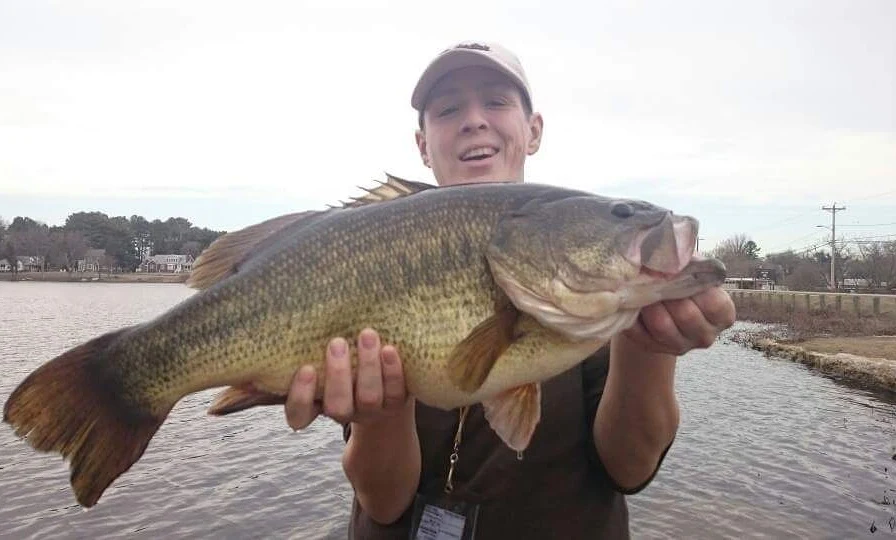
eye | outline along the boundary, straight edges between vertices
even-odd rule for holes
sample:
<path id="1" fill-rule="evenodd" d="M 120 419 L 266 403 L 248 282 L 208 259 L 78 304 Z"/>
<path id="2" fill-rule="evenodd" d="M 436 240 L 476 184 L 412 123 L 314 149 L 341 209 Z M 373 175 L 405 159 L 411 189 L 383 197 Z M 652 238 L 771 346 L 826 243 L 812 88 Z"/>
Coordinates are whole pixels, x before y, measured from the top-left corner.
<path id="1" fill-rule="evenodd" d="M 449 106 L 451 107 L 446 107 L 440 110 L 438 114 L 439 117 L 443 117 L 451 114 L 457 111 L 457 107 L 455 106 Z"/>
<path id="2" fill-rule="evenodd" d="M 505 97 L 501 96 L 495 96 L 487 99 L 487 107 L 502 107 L 507 105 L 508 101 Z"/>
<path id="3" fill-rule="evenodd" d="M 617 202 L 612 204 L 611 211 L 612 215 L 619 218 L 628 218 L 634 215 L 635 212 L 633 207 L 629 203 L 621 202 Z"/>

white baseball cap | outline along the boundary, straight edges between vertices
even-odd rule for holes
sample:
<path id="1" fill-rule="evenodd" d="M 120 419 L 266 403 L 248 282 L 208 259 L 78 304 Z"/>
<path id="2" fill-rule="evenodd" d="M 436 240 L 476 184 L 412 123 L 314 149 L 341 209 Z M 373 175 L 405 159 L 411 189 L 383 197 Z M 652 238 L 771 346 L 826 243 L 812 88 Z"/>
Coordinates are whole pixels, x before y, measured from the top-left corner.
<path id="1" fill-rule="evenodd" d="M 421 111 L 424 107 L 429 93 L 434 85 L 445 75 L 449 72 L 464 67 L 479 66 L 491 68 L 503 73 L 519 86 L 522 91 L 527 102 L 531 106 L 531 91 L 521 63 L 515 54 L 498 43 L 473 41 L 465 41 L 443 51 L 431 62 L 423 72 L 416 85 L 412 94 L 411 104 L 414 109 Z"/>

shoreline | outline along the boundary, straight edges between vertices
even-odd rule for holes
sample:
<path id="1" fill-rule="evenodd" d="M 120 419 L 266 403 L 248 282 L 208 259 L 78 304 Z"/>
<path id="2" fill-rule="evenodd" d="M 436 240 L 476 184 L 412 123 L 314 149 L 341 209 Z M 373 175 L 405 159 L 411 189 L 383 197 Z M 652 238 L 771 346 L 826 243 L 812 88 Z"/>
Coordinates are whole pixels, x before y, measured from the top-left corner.
<path id="1" fill-rule="evenodd" d="M 864 356 L 847 352 L 823 352 L 802 346 L 798 343 L 792 343 L 767 337 L 769 333 L 761 331 L 745 331 L 733 340 L 741 345 L 764 353 L 766 357 L 773 357 L 784 360 L 798 362 L 820 373 L 877 390 L 896 392 L 896 358 Z M 837 337 L 847 343 L 851 340 L 870 339 L 866 337 Z M 896 337 L 890 336 L 895 344 Z"/>
<path id="2" fill-rule="evenodd" d="M 0 273 L 0 282 L 54 282 L 77 283 L 147 283 L 184 284 L 191 273 L 136 273 L 98 274 L 94 272 L 20 272 L 15 275 L 16 279 L 13 279 L 14 274 L 10 272 Z"/>

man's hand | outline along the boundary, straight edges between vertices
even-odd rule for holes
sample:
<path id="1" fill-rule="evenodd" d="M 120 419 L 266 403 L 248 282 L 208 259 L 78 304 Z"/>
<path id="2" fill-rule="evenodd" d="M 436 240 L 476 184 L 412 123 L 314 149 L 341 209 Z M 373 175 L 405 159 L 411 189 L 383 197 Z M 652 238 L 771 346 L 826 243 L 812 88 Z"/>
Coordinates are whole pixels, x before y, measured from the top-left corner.
<path id="1" fill-rule="evenodd" d="M 661 302 L 642 309 L 640 318 L 632 327 L 611 340 L 610 369 L 593 427 L 595 445 L 607 471 L 619 486 L 630 490 L 642 485 L 654 471 L 664 451 L 675 437 L 679 422 L 679 410 L 674 390 L 675 358 L 695 348 L 711 347 L 720 332 L 732 325 L 735 319 L 734 305 L 729 295 L 723 289 L 716 287 L 687 299 Z"/>
<path id="2" fill-rule="evenodd" d="M 633 326 L 624 332 L 627 338 L 650 352 L 674 355 L 682 355 L 695 348 L 707 348 L 713 344 L 719 334 L 735 322 L 735 307 L 728 293 L 719 286 L 685 299 L 664 301 L 643 308 L 639 318 Z"/>
<path id="3" fill-rule="evenodd" d="M 408 395 L 400 357 L 393 346 L 382 347 L 377 332 L 367 328 L 359 334 L 357 375 L 353 377 L 352 363 L 346 340 L 337 337 L 328 344 L 322 402 L 316 401 L 317 375 L 312 366 L 303 366 L 296 374 L 290 388 L 285 407 L 287 422 L 295 431 L 307 427 L 320 413 L 342 424 L 351 423 L 351 433 L 343 454 L 343 469 L 360 505 L 374 521 L 385 524 L 395 521 L 409 508 L 417 488 L 421 467 L 421 453 L 416 427 L 414 399 Z"/>
<path id="4" fill-rule="evenodd" d="M 371 329 L 365 329 L 359 335 L 357 378 L 353 376 L 349 349 L 346 340 L 337 337 L 328 344 L 325 369 L 325 384 L 322 402 L 315 400 L 317 384 L 317 374 L 312 366 L 304 366 L 296 372 L 290 388 L 285 406 L 287 422 L 294 430 L 304 429 L 321 413 L 340 423 L 375 423 L 393 416 L 405 410 L 408 398 L 402 366 L 396 349 L 391 346 L 381 347 L 378 334 Z"/>

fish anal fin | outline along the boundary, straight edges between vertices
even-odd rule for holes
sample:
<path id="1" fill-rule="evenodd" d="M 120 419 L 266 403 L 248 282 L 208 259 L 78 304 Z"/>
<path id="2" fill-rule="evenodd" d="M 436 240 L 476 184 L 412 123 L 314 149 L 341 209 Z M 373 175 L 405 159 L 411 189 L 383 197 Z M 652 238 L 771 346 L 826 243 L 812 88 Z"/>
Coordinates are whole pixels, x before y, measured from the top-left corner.
<path id="1" fill-rule="evenodd" d="M 529 445 L 541 415 L 541 388 L 539 383 L 533 383 L 509 389 L 482 403 L 486 420 L 502 441 L 509 447 L 518 452 L 524 451 Z"/>
<path id="2" fill-rule="evenodd" d="M 226 415 L 257 406 L 285 404 L 287 396 L 275 394 L 256 389 L 250 384 L 245 385 L 229 387 L 218 394 L 213 401 L 208 410 L 208 414 L 218 416 Z"/>
<path id="3" fill-rule="evenodd" d="M 174 405 L 170 403 L 153 403 L 151 411 L 129 399 L 122 381 L 107 365 L 109 349 L 129 327 L 100 336 L 73 348 L 36 369 L 13 391 L 4 405 L 3 420 L 12 426 L 16 434 L 38 451 L 59 453 L 70 461 L 70 482 L 77 501 L 84 507 L 94 506 L 108 486 L 138 460 Z"/>
<path id="4" fill-rule="evenodd" d="M 352 198 L 350 202 L 341 203 L 343 207 L 358 207 L 394 199 L 395 199 L 437 187 L 430 184 L 403 179 L 386 173 L 386 182 L 378 182 L 379 185 L 372 188 L 359 188 L 366 192 L 361 196 Z"/>
<path id="5" fill-rule="evenodd" d="M 279 216 L 234 232 L 228 233 L 220 237 L 201 253 L 194 263 L 191 274 L 186 283 L 190 287 L 204 289 L 238 272 L 240 266 L 246 261 L 272 243 L 292 226 L 302 222 L 309 223 L 310 218 L 321 215 L 327 211 L 307 211 Z"/>
<path id="6" fill-rule="evenodd" d="M 502 294 L 496 302 L 495 313 L 477 326 L 456 346 L 448 360 L 448 373 L 451 380 L 457 387 L 466 392 L 471 393 L 478 389 L 485 381 L 497 360 L 513 342 L 515 326 L 520 314 L 506 296 Z"/>

